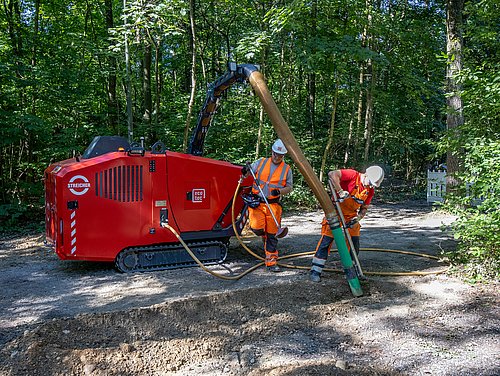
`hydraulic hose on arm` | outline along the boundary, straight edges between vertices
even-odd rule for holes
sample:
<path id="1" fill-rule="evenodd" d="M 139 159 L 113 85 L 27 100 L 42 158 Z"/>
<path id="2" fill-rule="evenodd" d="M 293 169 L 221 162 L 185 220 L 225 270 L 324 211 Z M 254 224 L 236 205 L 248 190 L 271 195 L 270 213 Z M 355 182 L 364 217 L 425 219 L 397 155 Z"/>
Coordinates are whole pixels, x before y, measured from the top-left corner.
<path id="1" fill-rule="evenodd" d="M 289 153 L 296 165 L 315 195 L 325 213 L 326 218 L 330 226 L 340 257 L 349 286 L 353 295 L 357 297 L 362 296 L 363 292 L 352 261 L 336 212 L 335 208 L 328 194 L 324 188 L 321 182 L 314 172 L 311 166 L 303 154 L 287 124 L 283 118 L 270 93 L 263 76 L 259 71 L 255 69 L 249 75 L 248 80 L 259 97 L 261 103 L 269 117 L 279 138 L 283 141 Z"/>

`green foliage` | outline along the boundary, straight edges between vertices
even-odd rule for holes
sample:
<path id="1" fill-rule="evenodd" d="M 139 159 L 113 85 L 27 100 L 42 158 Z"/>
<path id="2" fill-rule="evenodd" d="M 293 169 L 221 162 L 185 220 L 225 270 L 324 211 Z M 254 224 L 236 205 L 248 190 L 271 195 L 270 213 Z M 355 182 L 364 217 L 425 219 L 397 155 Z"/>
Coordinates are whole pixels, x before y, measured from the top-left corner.
<path id="1" fill-rule="evenodd" d="M 290 194 L 285 197 L 283 203 L 285 210 L 294 211 L 309 210 L 318 208 L 318 201 L 309 187 L 303 183 L 299 181 L 299 184 L 295 183 L 294 188 Z"/>
<path id="2" fill-rule="evenodd" d="M 486 10 L 498 10 L 498 2 L 487 0 L 476 3 L 470 2 L 466 10 L 468 15 L 465 34 L 468 41 L 465 53 L 468 58 L 458 80 L 463 85 L 462 98 L 464 105 L 465 124 L 451 133 L 445 135 L 438 146 L 438 150 L 445 151 L 449 150 L 461 156 L 462 167 L 456 177 L 463 185 L 447 199 L 446 207 L 456 213 L 458 217 L 452 228 L 456 237 L 459 241 L 458 251 L 449 255 L 451 259 L 462 266 L 466 276 L 473 281 L 500 277 L 499 265 L 500 255 L 500 188 L 498 184 L 500 180 L 500 128 L 500 75 L 497 69 L 491 69 L 500 63 L 500 56 L 496 47 L 500 33 L 496 16 Z"/>
<path id="3" fill-rule="evenodd" d="M 499 246 L 500 238 L 500 212 L 498 206 L 494 211 L 488 210 L 484 207 L 458 211 L 459 218 L 452 226 L 456 239 L 459 240 L 459 246 L 455 252 L 447 254 L 451 261 L 456 264 L 462 264 L 467 277 L 472 280 L 496 279 L 500 279 L 500 266 L 499 262 L 500 258 Z"/>
<path id="4" fill-rule="evenodd" d="M 462 184 L 453 194 L 448 197 L 444 207 L 458 215 L 458 219 L 452 226 L 455 238 L 459 240 L 457 251 L 450 254 L 450 259 L 462 267 L 466 277 L 473 281 L 500 277 L 499 265 L 500 255 L 499 249 L 500 237 L 500 127 L 500 74 L 496 68 L 500 63 L 500 55 L 498 51 L 498 42 L 500 35 L 498 27 L 498 2 L 494 0 L 484 0 L 477 2 L 468 2 L 466 9 L 467 19 L 464 32 L 466 40 L 464 67 L 457 79 L 463 88 L 461 93 L 465 118 L 464 125 L 450 133 L 445 134 L 438 145 L 438 151 L 443 153 L 450 151 L 460 156 L 462 165 L 456 177 Z"/>
<path id="5" fill-rule="evenodd" d="M 364 168 L 368 162 L 384 163 L 398 176 L 413 181 L 423 173 L 435 147 L 434 142 L 443 128 L 445 98 L 442 93 L 445 65 L 438 57 L 445 45 L 443 2 L 381 2 L 342 0 L 287 0 L 278 2 L 267 0 L 220 0 L 195 2 L 197 92 L 191 129 L 205 97 L 207 85 L 223 73 L 229 61 L 260 64 L 274 98 L 313 168 L 318 172 L 329 135 L 336 87 L 338 94 L 333 141 L 326 168 L 344 166 L 344 152 L 350 152 L 346 167 Z M 34 2 L 15 0 L 14 12 L 0 11 L 0 182 L 1 227 L 12 226 L 21 221 L 25 213 L 41 213 L 43 209 L 43 169 L 52 162 L 65 159 L 82 152 L 95 135 L 127 135 L 126 86 L 124 42 L 129 41 L 132 116 L 135 137 L 145 136 L 147 146 L 161 139 L 169 150 L 181 151 L 190 92 L 191 50 L 190 9 L 188 0 L 127 0 L 125 10 L 121 0 L 112 0 L 110 10 L 103 1 L 68 2 L 60 0 L 40 3 L 38 19 Z M 482 0 L 478 3 L 468 2 L 467 15 L 469 26 L 465 34 L 470 42 L 467 58 L 475 63 L 464 68 L 464 109 L 475 125 L 463 130 L 464 140 L 455 137 L 442 144 L 460 151 L 466 139 L 488 139 L 499 122 L 498 96 L 499 74 L 496 68 L 498 31 L 493 22 L 499 6 L 494 0 Z M 261 106 L 248 85 L 234 85 L 222 101 L 206 140 L 206 156 L 238 163 L 255 159 L 257 147 L 260 156 L 267 155 L 276 134 L 267 117 L 263 119 L 262 134 L 258 135 Z M 295 191 L 287 198 L 286 205 L 299 208 L 317 205 L 300 174 L 295 172 Z M 374 112 L 368 160 L 364 161 L 366 100 L 370 87 L 373 91 Z M 146 97 L 145 70 L 146 47 L 151 47 L 151 80 L 152 120 L 144 118 Z M 116 80 L 115 104 L 110 103 L 110 86 L 114 76 Z M 111 28 L 106 17 L 112 11 L 114 24 Z"/>
<path id="6" fill-rule="evenodd" d="M 465 146 L 464 170 L 457 175 L 462 182 L 467 182 L 467 185 L 448 198 L 444 207 L 456 214 L 459 219 L 451 225 L 455 238 L 460 241 L 456 251 L 449 254 L 450 259 L 455 263 L 463 264 L 467 277 L 473 280 L 493 278 L 500 278 L 500 272 L 499 266 L 500 258 L 500 187 L 498 183 L 500 179 L 500 141 L 496 140 L 474 139 Z"/>
<path id="7" fill-rule="evenodd" d="M 12 204 L 4 204 L 0 206 L 0 231 L 4 231 L 12 227 L 23 219 L 28 211 L 28 207 L 24 206 Z"/>
<path id="8" fill-rule="evenodd" d="M 14 233 L 23 232 L 27 230 L 31 230 L 39 232 L 43 231 L 44 225 L 40 219 L 43 218 L 43 214 L 39 207 L 30 207 L 26 205 L 14 204 L 0 204 L 0 233 L 5 232 Z"/>

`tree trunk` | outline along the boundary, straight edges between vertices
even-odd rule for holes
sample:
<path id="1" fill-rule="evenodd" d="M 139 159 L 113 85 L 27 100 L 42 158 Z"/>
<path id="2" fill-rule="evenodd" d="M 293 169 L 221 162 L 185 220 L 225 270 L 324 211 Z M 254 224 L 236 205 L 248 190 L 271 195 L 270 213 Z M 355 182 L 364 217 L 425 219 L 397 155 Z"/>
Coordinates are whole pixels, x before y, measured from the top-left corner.
<path id="1" fill-rule="evenodd" d="M 259 125 L 257 137 L 255 152 L 255 159 L 258 159 L 260 151 L 260 147 L 262 135 L 262 131 L 264 122 L 264 110 L 263 106 L 260 106 L 259 117 Z"/>
<path id="2" fill-rule="evenodd" d="M 17 97 L 17 103 L 19 108 L 24 110 L 26 107 L 26 96 L 25 81 L 26 77 L 22 76 L 25 69 L 22 33 L 21 26 L 23 22 L 21 17 L 20 4 L 15 0 L 11 0 L 7 3 L 3 2 L 4 7 L 7 18 L 7 23 L 12 52 L 12 58 L 16 68 L 15 73 L 19 83 L 16 85 Z M 21 201 L 19 189 L 21 179 L 24 172 L 21 168 L 24 152 L 27 148 L 27 144 L 28 136 L 26 127 L 20 122 L 12 125 L 21 128 L 20 134 L 12 144 L 11 152 L 8 158 L 9 172 L 9 180 L 11 180 L 10 188 L 10 200 L 15 199 L 19 204 Z"/>
<path id="3" fill-rule="evenodd" d="M 462 34 L 463 22 L 462 18 L 464 5 L 464 0 L 447 0 L 447 15 L 446 19 L 447 33 L 447 50 L 448 60 L 446 76 L 447 102 L 448 111 L 447 112 L 447 130 L 453 132 L 459 132 L 459 127 L 463 125 L 464 121 L 462 110 L 462 100 L 460 94 L 461 87 L 457 80 L 457 74 L 459 74 L 462 68 L 462 51 L 463 41 Z M 459 156 L 451 151 L 447 152 L 447 187 L 453 188 L 458 183 L 453 173 L 459 172 L 460 162 Z"/>
<path id="4" fill-rule="evenodd" d="M 18 2 L 14 0 L 10 0 L 7 5 L 4 0 L 4 8 L 7 18 L 8 31 L 11 42 L 12 53 L 13 57 L 16 67 L 16 77 L 21 79 L 22 63 L 22 38 L 20 28 L 21 23 L 19 6 Z"/>
<path id="5" fill-rule="evenodd" d="M 371 140 L 373 109 L 373 87 L 374 83 L 373 70 L 373 63 L 371 59 L 368 59 L 366 66 L 366 78 L 368 82 L 366 84 L 366 104 L 365 113 L 364 136 L 364 140 L 365 144 L 364 147 L 363 160 L 366 165 L 368 159 Z M 367 19 L 364 32 L 363 45 L 372 50 L 373 47 L 371 32 L 372 24 L 372 0 L 366 0 L 365 3 Z"/>
<path id="6" fill-rule="evenodd" d="M 107 90 L 107 102 L 108 124 L 109 128 L 112 129 L 115 134 L 119 134 L 118 115 L 116 88 L 117 81 L 116 74 L 117 66 L 116 58 L 111 53 L 108 59 L 109 71 Z M 109 30 L 114 27 L 113 12 L 113 7 L 112 0 L 105 0 L 106 18 L 107 35 L 109 40 L 110 35 Z M 113 43 L 109 42 L 109 44 L 111 47 Z"/>
<path id="7" fill-rule="evenodd" d="M 360 64 L 359 87 L 359 91 L 357 111 L 357 118 L 356 125 L 353 131 L 353 146 L 352 155 L 355 159 L 357 156 L 357 148 L 359 139 L 358 138 L 358 130 L 360 130 L 363 116 L 363 101 L 364 71 L 364 67 L 363 63 Z"/>
<path id="8" fill-rule="evenodd" d="M 10 57 L 11 61 L 15 66 L 16 83 L 12 87 L 11 95 L 16 97 L 16 107 L 15 112 L 19 115 L 12 117 L 19 119 L 27 113 L 35 111 L 36 88 L 34 82 L 36 59 L 36 43 L 33 43 L 31 66 L 31 77 L 26 77 L 27 68 L 24 59 L 22 26 L 24 22 L 21 15 L 20 2 L 16 0 L 2 1 L 5 14 L 2 18 L 6 23 L 7 34 L 2 42 L 10 41 L 10 45 L 1 45 L 4 52 L 5 58 Z M 26 171 L 21 169 L 23 164 L 28 166 L 33 151 L 28 146 L 31 142 L 31 134 L 22 121 L 11 123 L 12 128 L 20 128 L 20 132 L 12 136 L 11 143 L 8 139 L 6 144 L 0 151 L 0 204 L 6 202 L 10 203 L 14 202 L 14 197 L 19 204 L 20 202 L 19 188 L 22 174 Z M 38 16 L 39 2 L 36 1 L 34 19 L 34 42 L 36 42 L 38 31 Z M 27 102 L 29 93 L 28 89 L 31 89 L 31 103 Z M 27 160 L 23 160 L 24 150 L 28 150 L 27 155 Z M 2 80 L 2 89 L 4 84 L 6 80 Z M 7 53 L 10 47 L 11 55 Z M 1 111 L 4 112 L 3 105 Z"/>
<path id="9" fill-rule="evenodd" d="M 325 168 L 327 158 L 333 143 L 333 137 L 335 125 L 335 120 L 339 90 L 339 80 L 337 77 L 335 85 L 335 91 L 333 100 L 331 116 L 329 133 L 327 143 L 323 154 L 320 171 L 319 177 L 320 181 L 323 181 L 323 176 Z"/>
<path id="10" fill-rule="evenodd" d="M 367 67 L 367 71 L 370 77 L 370 83 L 367 87 L 366 92 L 366 105 L 365 118 L 364 139 L 365 143 L 364 152 L 364 157 L 363 159 L 365 164 L 368 162 L 370 146 L 371 146 L 372 131 L 373 121 L 373 91 L 375 78 L 374 75 L 374 71 L 371 59 L 369 59 Z"/>
<path id="11" fill-rule="evenodd" d="M 260 145 L 262 141 L 262 136 L 264 125 L 264 115 L 265 113 L 264 108 L 261 104 L 260 106 L 259 117 L 259 122 L 258 135 L 256 143 L 255 159 L 259 158 L 260 149 Z M 261 54 L 261 73 L 265 76 L 266 67 L 266 63 L 268 54 L 268 50 L 265 47 Z"/>
<path id="12" fill-rule="evenodd" d="M 160 40 L 155 42 L 155 100 L 154 118 L 155 122 L 155 129 L 153 133 L 155 136 L 152 141 L 155 142 L 157 137 L 158 137 L 159 123 L 160 104 L 161 82 L 160 69 L 159 64 L 161 56 L 159 45 L 162 41 Z"/>
<path id="13" fill-rule="evenodd" d="M 196 87 L 196 51 L 197 45 L 196 40 L 195 17 L 194 19 L 195 4 L 195 0 L 189 0 L 190 8 L 190 20 L 191 42 L 191 90 L 189 102 L 188 107 L 188 111 L 186 119 L 184 134 L 183 146 L 183 150 L 187 149 L 188 136 L 189 132 L 192 114 L 194 106 Z"/>
<path id="14" fill-rule="evenodd" d="M 144 108 L 143 119 L 146 123 L 148 127 L 149 131 L 149 137 L 152 141 L 154 137 L 153 131 L 151 127 L 152 117 L 152 105 L 151 82 L 151 76 L 152 54 L 152 48 L 151 43 L 147 35 L 144 44 L 143 71 L 143 88 Z"/>
<path id="15" fill-rule="evenodd" d="M 353 141 L 354 129 L 354 120 L 356 117 L 356 102 L 354 97 L 353 100 L 353 108 L 352 113 L 350 118 L 348 136 L 347 143 L 344 155 L 344 158 L 343 165 L 345 169 L 350 156 L 350 149 Z"/>
<path id="16" fill-rule="evenodd" d="M 312 137 L 315 138 L 315 118 L 316 96 L 316 77 L 315 73 L 309 73 L 307 76 L 307 86 L 308 92 L 306 106 L 307 104 L 308 118 Z M 315 36 L 317 33 L 317 0 L 312 0 L 311 5 L 311 35 Z"/>
<path id="17" fill-rule="evenodd" d="M 36 76 L 34 72 L 36 67 L 37 61 L 37 48 L 38 44 L 39 24 L 39 20 L 40 0 L 35 0 L 35 10 L 33 22 L 34 32 L 33 39 L 32 58 L 31 62 L 32 74 L 32 108 L 31 112 L 34 116 L 36 113 L 37 90 L 36 83 Z"/>
<path id="18" fill-rule="evenodd" d="M 125 15 L 124 20 L 125 32 L 124 36 L 125 38 L 124 42 L 125 46 L 125 63 L 126 67 L 125 78 L 126 88 L 125 86 L 126 96 L 127 118 L 128 138 L 129 142 L 133 142 L 133 122 L 132 99 L 132 92 L 130 73 L 130 61 L 128 41 L 128 29 L 127 18 Z M 127 8 L 126 0 L 123 1 L 124 15 L 126 12 L 126 6 Z"/>

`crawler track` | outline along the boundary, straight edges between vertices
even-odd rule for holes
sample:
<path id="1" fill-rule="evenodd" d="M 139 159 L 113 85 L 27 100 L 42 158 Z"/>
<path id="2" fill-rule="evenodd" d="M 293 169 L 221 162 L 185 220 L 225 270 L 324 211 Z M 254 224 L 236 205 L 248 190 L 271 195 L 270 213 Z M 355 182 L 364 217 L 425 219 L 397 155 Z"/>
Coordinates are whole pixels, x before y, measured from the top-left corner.
<path id="1" fill-rule="evenodd" d="M 118 270 L 125 273 L 154 271 L 180 268 L 193 266 L 197 264 L 193 259 L 179 243 L 175 245 L 159 245 L 139 247 L 130 247 L 123 250 L 118 254 L 115 261 L 115 265 Z M 212 241 L 203 241 L 187 243 L 191 250 L 203 264 L 210 265 L 220 263 L 225 260 L 227 253 L 227 242 L 217 240 Z"/>

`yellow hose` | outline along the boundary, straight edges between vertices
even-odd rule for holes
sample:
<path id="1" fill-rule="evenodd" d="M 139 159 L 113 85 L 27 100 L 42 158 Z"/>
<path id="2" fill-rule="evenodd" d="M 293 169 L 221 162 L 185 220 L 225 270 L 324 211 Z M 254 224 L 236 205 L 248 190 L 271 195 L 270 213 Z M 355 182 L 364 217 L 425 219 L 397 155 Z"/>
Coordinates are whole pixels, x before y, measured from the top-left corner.
<path id="1" fill-rule="evenodd" d="M 226 280 L 237 280 L 264 265 L 264 258 L 255 253 L 245 245 L 236 228 L 234 206 L 241 184 L 240 179 L 234 194 L 231 208 L 232 212 L 232 224 L 235 235 L 241 245 L 246 251 L 257 259 L 262 261 L 237 275 L 231 276 L 226 276 L 212 271 L 205 266 L 194 254 L 176 231 L 167 222 L 161 225 L 170 230 L 177 238 L 192 258 L 203 270 L 216 277 Z M 422 271 L 404 272 L 367 271 L 362 272 L 366 275 L 387 276 L 416 276 L 435 275 L 444 273 L 450 269 L 449 265 L 437 271 L 430 271 L 426 272 Z M 427 258 L 437 260 L 441 259 L 438 257 L 426 254 L 408 251 L 374 248 L 361 248 L 361 251 L 370 252 L 380 252 L 395 253 Z M 296 253 L 279 257 L 280 260 L 304 256 L 314 255 L 315 251 Z M 297 269 L 310 270 L 310 266 L 299 266 L 278 262 L 279 266 L 292 269 Z M 338 269 L 324 268 L 323 271 L 328 272 L 344 273 L 344 270 Z"/>
<path id="2" fill-rule="evenodd" d="M 424 271 L 402 272 L 369 271 L 363 271 L 363 273 L 367 275 L 390 276 L 418 276 L 433 275 L 441 274 L 449 270 L 450 266 L 449 265 L 437 271 Z M 385 249 L 375 248 L 361 248 L 360 251 L 367 251 L 379 252 L 396 253 L 410 255 L 438 260 L 441 258 L 435 256 L 419 253 L 406 251 Z M 279 258 L 281 259 L 285 259 L 303 256 L 315 255 L 315 251 L 311 251 L 309 252 L 304 252 L 295 254 L 286 255 Z M 292 265 L 288 264 L 278 263 L 280 266 L 288 268 L 297 269 L 310 270 L 310 266 L 300 266 Z M 324 268 L 323 271 L 332 272 L 343 273 L 343 270 L 339 269 Z"/>
<path id="3" fill-rule="evenodd" d="M 226 276 L 212 271 L 205 266 L 194 254 L 176 231 L 175 229 L 171 227 L 168 223 L 163 223 L 162 226 L 170 230 L 177 238 L 189 254 L 193 259 L 203 270 L 216 277 L 226 280 L 237 280 L 241 278 L 245 275 L 251 272 L 264 264 L 264 261 L 248 269 L 242 273 L 234 276 Z"/>

